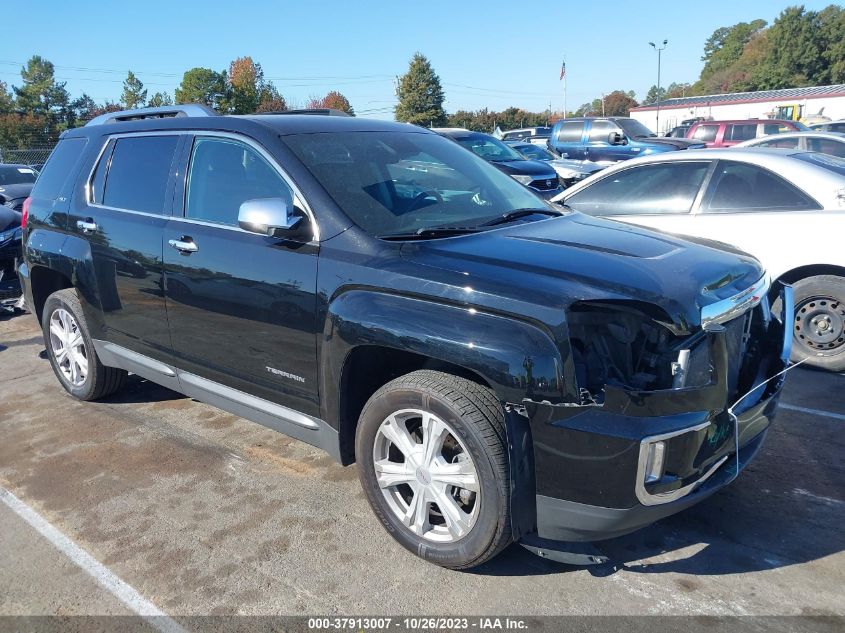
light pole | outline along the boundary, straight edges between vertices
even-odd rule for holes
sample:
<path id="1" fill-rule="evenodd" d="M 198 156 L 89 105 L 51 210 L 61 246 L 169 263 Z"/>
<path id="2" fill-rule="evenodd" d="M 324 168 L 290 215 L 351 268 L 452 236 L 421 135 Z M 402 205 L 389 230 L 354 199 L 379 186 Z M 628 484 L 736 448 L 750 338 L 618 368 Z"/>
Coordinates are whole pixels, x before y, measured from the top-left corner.
<path id="1" fill-rule="evenodd" d="M 658 57 L 657 89 L 657 98 L 656 121 L 656 128 L 655 132 L 659 135 L 660 134 L 659 125 L 660 101 L 660 85 L 661 63 L 661 54 L 668 44 L 668 40 L 664 39 L 662 43 L 662 47 L 658 47 L 653 41 L 648 43 L 657 51 Z"/>

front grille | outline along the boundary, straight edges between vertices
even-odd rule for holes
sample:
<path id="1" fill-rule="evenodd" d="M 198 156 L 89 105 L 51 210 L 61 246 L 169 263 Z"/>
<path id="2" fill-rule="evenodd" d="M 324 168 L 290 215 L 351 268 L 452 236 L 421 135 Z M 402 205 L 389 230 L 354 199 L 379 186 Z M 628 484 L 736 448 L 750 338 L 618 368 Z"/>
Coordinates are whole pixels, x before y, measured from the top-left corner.
<path id="1" fill-rule="evenodd" d="M 555 189 L 559 186 L 559 182 L 557 176 L 552 178 L 544 179 L 540 179 L 532 181 L 529 186 L 535 189 L 546 191 Z"/>

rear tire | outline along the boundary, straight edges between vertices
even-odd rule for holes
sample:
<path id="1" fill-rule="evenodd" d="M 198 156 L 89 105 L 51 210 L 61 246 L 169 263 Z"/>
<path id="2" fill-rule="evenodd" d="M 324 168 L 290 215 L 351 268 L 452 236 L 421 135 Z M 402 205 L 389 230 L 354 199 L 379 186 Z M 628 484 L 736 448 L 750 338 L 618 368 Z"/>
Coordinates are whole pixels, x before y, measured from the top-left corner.
<path id="1" fill-rule="evenodd" d="M 75 288 L 68 288 L 53 293 L 46 300 L 42 315 L 42 329 L 48 357 L 55 374 L 66 391 L 79 400 L 88 401 L 100 399 L 118 391 L 124 384 L 127 374 L 125 370 L 104 366 L 97 356 Z"/>
<path id="2" fill-rule="evenodd" d="M 845 278 L 833 275 L 817 275 L 796 281 L 792 285 L 794 293 L 795 311 L 795 319 L 792 328 L 793 334 L 792 361 L 797 362 L 807 359 L 806 364 L 831 371 L 840 372 L 845 370 Z M 773 303 L 773 311 L 778 314 L 782 312 L 780 298 Z"/>
<path id="3" fill-rule="evenodd" d="M 503 408 L 492 390 L 469 380 L 438 371 L 420 370 L 390 381 L 371 397 L 362 411 L 356 433 L 356 455 L 361 483 L 371 506 L 384 527 L 400 544 L 419 557 L 447 568 L 464 569 L 476 566 L 490 559 L 511 543 L 509 467 Z"/>

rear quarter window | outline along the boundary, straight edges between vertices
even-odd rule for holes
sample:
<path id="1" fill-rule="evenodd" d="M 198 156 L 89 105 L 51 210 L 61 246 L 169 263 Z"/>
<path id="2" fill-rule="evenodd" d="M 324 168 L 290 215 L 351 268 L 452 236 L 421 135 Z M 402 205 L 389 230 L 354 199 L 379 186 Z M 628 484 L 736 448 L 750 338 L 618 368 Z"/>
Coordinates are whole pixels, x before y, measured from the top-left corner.
<path id="1" fill-rule="evenodd" d="M 120 138 L 115 142 L 103 189 L 102 204 L 113 208 L 159 214 L 164 212 L 166 191 L 172 163 L 179 137 L 175 135 L 145 136 Z"/>
<path id="2" fill-rule="evenodd" d="M 76 173 L 76 168 L 87 143 L 87 138 L 68 138 L 60 141 L 49 156 L 48 160 L 37 179 L 32 192 L 33 197 L 48 199 L 58 198 L 62 193 L 70 177 Z"/>
<path id="3" fill-rule="evenodd" d="M 582 135 L 584 128 L 584 122 L 580 121 L 574 121 L 561 123 L 558 130 L 557 139 L 560 142 L 576 143 L 581 141 Z"/>

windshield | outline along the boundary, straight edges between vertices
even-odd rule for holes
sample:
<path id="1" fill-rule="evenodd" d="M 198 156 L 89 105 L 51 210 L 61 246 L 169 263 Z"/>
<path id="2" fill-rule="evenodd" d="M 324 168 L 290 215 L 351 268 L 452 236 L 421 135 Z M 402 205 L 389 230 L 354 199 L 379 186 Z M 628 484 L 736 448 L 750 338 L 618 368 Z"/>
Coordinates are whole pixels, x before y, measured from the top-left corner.
<path id="1" fill-rule="evenodd" d="M 803 152 L 794 154 L 793 155 L 794 158 L 813 164 L 833 172 L 841 176 L 845 176 L 845 159 L 835 156 L 827 154 L 814 152 Z"/>
<path id="2" fill-rule="evenodd" d="M 536 145 L 530 144 L 523 144 L 525 145 L 520 145 L 516 148 L 521 154 L 527 158 L 536 160 L 547 161 L 555 159 L 555 156 L 545 149 Z"/>
<path id="3" fill-rule="evenodd" d="M 630 138 L 656 137 L 656 134 L 640 122 L 634 119 L 616 119 L 615 121 L 625 132 Z"/>
<path id="4" fill-rule="evenodd" d="M 504 161 L 525 160 L 525 158 L 515 150 L 496 138 L 483 135 L 459 138 L 455 139 L 459 144 L 487 161 L 497 162 Z"/>
<path id="5" fill-rule="evenodd" d="M 34 183 L 36 178 L 36 174 L 34 170 L 30 168 L 21 166 L 9 166 L 5 165 L 0 167 L 0 185 L 7 185 L 27 183 Z"/>
<path id="6" fill-rule="evenodd" d="M 369 233 L 379 236 L 410 233 L 433 227 L 475 227 L 487 220 L 523 209 L 535 209 L 546 214 L 552 208 L 522 185 L 448 139 L 431 133 L 390 131 L 298 134 L 283 137 L 286 143 L 350 219 Z"/>

